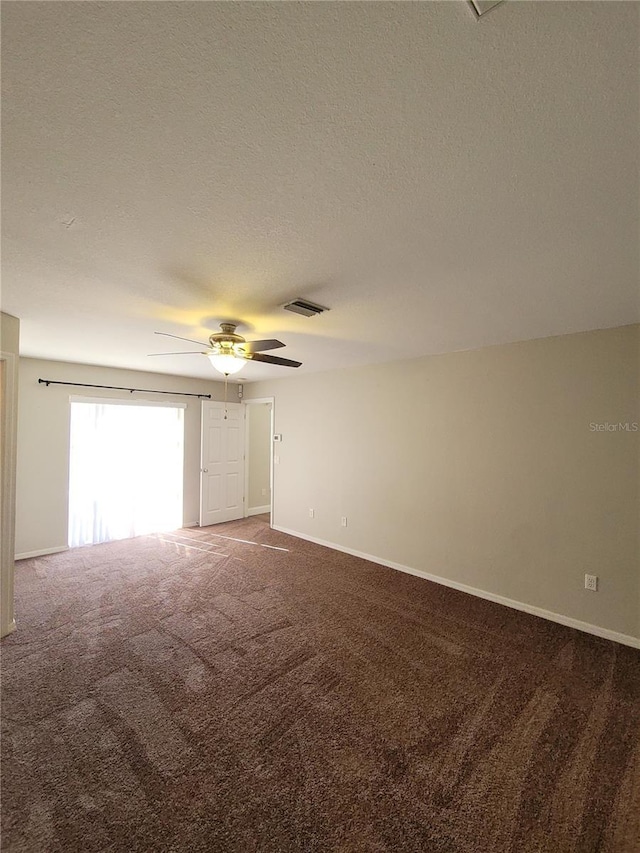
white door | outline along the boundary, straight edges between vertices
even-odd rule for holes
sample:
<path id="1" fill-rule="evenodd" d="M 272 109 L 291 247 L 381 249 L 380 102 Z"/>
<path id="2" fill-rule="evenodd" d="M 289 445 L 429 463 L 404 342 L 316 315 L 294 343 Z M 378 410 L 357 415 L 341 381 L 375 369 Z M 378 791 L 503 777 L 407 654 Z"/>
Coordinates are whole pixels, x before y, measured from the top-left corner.
<path id="1" fill-rule="evenodd" d="M 202 401 L 200 527 L 241 518 L 244 514 L 244 412 L 242 404 Z"/>

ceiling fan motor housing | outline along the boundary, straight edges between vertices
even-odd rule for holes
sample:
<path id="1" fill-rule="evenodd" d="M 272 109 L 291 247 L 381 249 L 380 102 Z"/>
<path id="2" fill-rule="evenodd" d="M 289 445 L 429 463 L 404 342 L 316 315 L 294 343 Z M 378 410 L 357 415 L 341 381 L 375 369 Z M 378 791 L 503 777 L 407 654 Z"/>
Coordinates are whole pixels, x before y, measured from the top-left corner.
<path id="1" fill-rule="evenodd" d="M 245 342 L 245 338 L 239 335 L 235 334 L 236 324 L 230 323 L 221 323 L 221 332 L 212 334 L 209 338 L 209 344 L 212 349 L 218 352 L 232 354 L 239 350 L 242 351 L 242 346 Z"/>

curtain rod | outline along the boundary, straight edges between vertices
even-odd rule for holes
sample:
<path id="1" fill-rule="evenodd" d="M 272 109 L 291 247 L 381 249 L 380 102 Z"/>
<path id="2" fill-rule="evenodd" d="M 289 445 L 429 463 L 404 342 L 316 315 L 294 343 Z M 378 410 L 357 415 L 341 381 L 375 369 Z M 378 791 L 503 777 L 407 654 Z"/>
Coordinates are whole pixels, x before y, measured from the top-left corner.
<path id="1" fill-rule="evenodd" d="M 185 396 L 211 399 L 211 394 L 199 394 L 182 392 L 166 391 L 161 391 L 149 389 L 141 389 L 116 386 L 111 386 L 82 383 L 64 382 L 39 378 L 38 383 L 48 386 L 52 384 L 56 385 L 60 385 L 106 389 L 111 390 L 120 390 L 132 392 L 137 392 L 166 394 L 176 396 Z"/>

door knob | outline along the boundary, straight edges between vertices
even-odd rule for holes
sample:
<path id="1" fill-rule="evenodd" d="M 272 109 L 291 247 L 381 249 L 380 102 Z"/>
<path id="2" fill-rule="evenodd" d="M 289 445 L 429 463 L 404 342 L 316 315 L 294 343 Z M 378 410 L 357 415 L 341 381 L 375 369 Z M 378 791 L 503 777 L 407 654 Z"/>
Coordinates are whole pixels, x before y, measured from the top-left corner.
<path id="1" fill-rule="evenodd" d="M 203 472 L 201 473 L 208 473 L 208 469 L 204 468 L 200 470 Z"/>

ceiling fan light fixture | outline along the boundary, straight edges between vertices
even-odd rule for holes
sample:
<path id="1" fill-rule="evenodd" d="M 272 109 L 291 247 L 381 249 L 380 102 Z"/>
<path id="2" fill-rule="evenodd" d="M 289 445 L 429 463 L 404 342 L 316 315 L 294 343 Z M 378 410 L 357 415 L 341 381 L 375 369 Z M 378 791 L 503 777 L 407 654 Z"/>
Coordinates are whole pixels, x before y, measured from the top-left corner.
<path id="1" fill-rule="evenodd" d="M 243 337 L 235 333 L 237 324 L 230 322 L 220 323 L 221 331 L 209 335 L 208 349 L 204 352 L 200 352 L 208 357 L 214 369 L 226 377 L 237 373 L 242 370 L 245 363 L 250 360 L 274 365 L 296 368 L 301 366 L 301 362 L 264 354 L 269 350 L 278 349 L 286 345 L 277 339 L 269 339 L 248 341 Z M 157 334 L 197 344 L 202 347 L 207 347 L 207 344 L 177 335 L 163 332 L 154 332 Z M 198 351 L 178 353 L 179 354 L 198 354 Z M 156 353 L 155 355 L 171 355 L 174 353 Z"/>
<path id="2" fill-rule="evenodd" d="M 228 353 L 220 353 L 214 352 L 207 355 L 214 369 L 224 375 L 231 375 L 240 371 L 246 363 L 245 358 L 239 358 L 232 354 Z"/>

